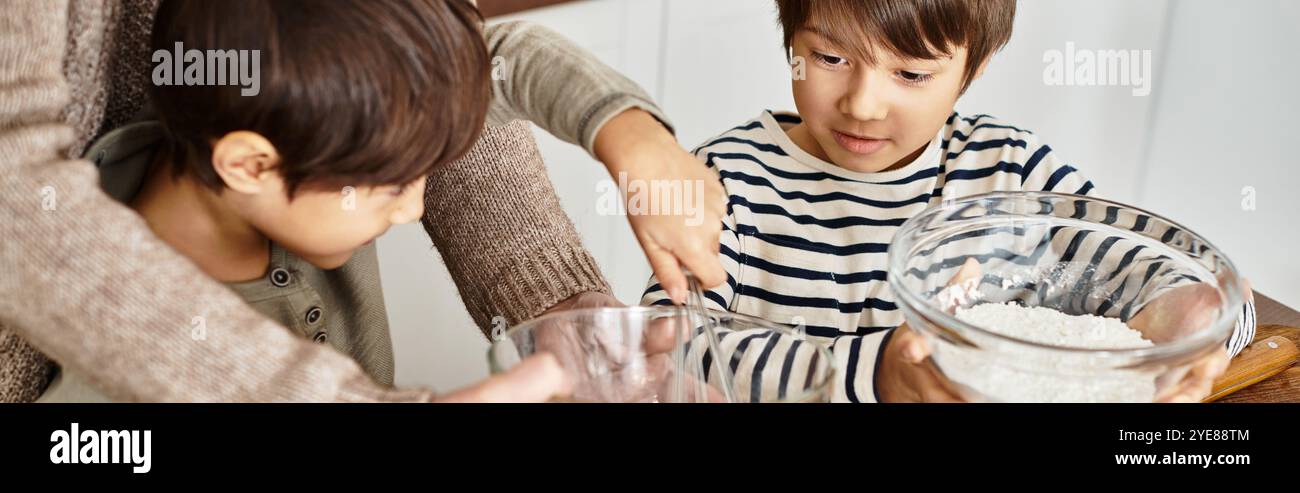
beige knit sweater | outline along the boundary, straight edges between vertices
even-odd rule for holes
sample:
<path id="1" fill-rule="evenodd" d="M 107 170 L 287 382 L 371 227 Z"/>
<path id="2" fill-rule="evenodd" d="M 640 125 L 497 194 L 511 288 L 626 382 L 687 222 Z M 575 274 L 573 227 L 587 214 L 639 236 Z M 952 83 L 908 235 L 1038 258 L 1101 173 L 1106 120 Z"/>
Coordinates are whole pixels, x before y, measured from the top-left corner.
<path id="1" fill-rule="evenodd" d="M 236 296 L 153 236 L 139 217 L 101 192 L 93 165 L 76 157 L 93 138 L 129 120 L 143 104 L 148 71 L 148 32 L 157 0 L 7 0 L 0 20 L 0 327 L 0 401 L 30 401 L 40 394 L 50 376 L 49 358 L 86 375 L 112 399 L 127 401 L 428 401 L 434 394 L 426 389 L 399 390 L 376 385 L 346 355 L 303 340 L 249 308 Z M 608 287 L 559 205 L 526 125 L 517 123 L 489 129 L 467 157 L 436 172 L 430 179 L 424 225 L 447 264 L 475 321 L 485 329 L 496 314 L 512 322 L 535 316 L 562 299 L 584 291 L 608 291 Z M 515 23 L 488 29 L 489 49 L 508 60 L 505 80 L 495 81 L 492 121 L 500 124 L 511 118 L 529 118 L 566 141 L 591 148 L 600 125 L 627 108 L 640 107 L 665 120 L 638 87 L 553 33 L 529 24 Z M 206 339 L 192 340 L 190 321 L 200 315 L 207 321 Z"/>

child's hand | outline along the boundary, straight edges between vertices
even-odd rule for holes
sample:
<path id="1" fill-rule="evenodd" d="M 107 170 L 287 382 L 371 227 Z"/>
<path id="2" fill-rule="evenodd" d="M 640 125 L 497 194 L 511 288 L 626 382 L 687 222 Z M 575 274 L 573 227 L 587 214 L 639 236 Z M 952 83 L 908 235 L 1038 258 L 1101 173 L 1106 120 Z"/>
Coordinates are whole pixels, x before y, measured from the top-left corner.
<path id="1" fill-rule="evenodd" d="M 639 183 L 643 196 L 635 202 L 648 210 L 638 211 L 629 206 L 628 215 L 629 222 L 659 281 L 674 302 L 685 302 L 687 284 L 682 265 L 696 275 L 705 289 L 715 287 L 726 281 L 726 274 L 718 258 L 722 220 L 726 212 L 725 192 L 717 175 L 681 147 L 666 128 L 645 111 L 633 109 L 616 116 L 602 127 L 596 139 L 595 152 L 616 179 L 624 172 L 628 184 Z M 667 203 L 652 194 L 651 184 L 666 185 L 682 193 Z"/>
<path id="2" fill-rule="evenodd" d="M 555 357 L 548 353 L 538 353 L 527 358 L 506 372 L 492 376 L 469 387 L 438 396 L 436 402 L 461 403 L 538 403 L 570 396 L 573 391 L 573 385 Z"/>
<path id="3" fill-rule="evenodd" d="M 1173 340 L 1208 326 L 1215 316 L 1218 305 L 1218 297 L 1213 287 L 1203 282 L 1173 289 L 1144 306 L 1128 323 L 1130 327 L 1143 333 L 1146 338 L 1158 343 Z M 1220 347 L 1202 357 L 1192 365 L 1176 384 L 1166 386 L 1156 398 L 1156 402 L 1199 402 L 1212 391 L 1213 382 L 1226 371 L 1230 361 L 1226 348 Z M 1247 299 L 1253 301 L 1253 293 L 1248 280 L 1242 279 Z"/>
<path id="4" fill-rule="evenodd" d="M 883 350 L 880 372 L 876 375 L 876 388 L 882 402 L 965 402 L 949 380 L 941 374 L 929 358 L 930 350 L 929 345 L 923 337 L 903 324 L 896 328 Z"/>
<path id="5" fill-rule="evenodd" d="M 961 402 L 965 401 L 929 358 L 931 349 L 924 337 L 902 324 L 895 331 L 882 351 L 880 374 L 876 375 L 876 387 L 882 402 Z M 975 259 L 968 259 L 946 286 L 950 287 L 969 282 L 977 282 L 983 272 Z"/>
<path id="6" fill-rule="evenodd" d="M 1192 403 L 1199 402 L 1211 393 L 1214 381 L 1225 372 L 1230 362 L 1226 348 L 1220 347 L 1201 358 L 1190 367 L 1187 372 L 1177 384 L 1168 387 L 1160 392 L 1156 397 L 1155 402 L 1168 403 Z"/>

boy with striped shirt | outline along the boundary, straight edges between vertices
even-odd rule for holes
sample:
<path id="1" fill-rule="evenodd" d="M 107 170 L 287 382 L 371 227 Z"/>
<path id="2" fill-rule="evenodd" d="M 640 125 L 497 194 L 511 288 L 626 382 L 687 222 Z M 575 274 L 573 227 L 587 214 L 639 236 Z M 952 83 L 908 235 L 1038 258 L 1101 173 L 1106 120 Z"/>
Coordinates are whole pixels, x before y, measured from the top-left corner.
<path id="1" fill-rule="evenodd" d="M 711 307 L 757 316 L 774 322 L 803 326 L 811 340 L 831 345 L 839 370 L 832 400 L 852 402 L 901 401 L 960 401 L 961 397 L 927 360 L 929 348 L 905 323 L 885 276 L 887 247 L 901 223 L 938 202 L 994 191 L 1045 191 L 1090 195 L 1095 187 L 1032 133 L 985 115 L 963 117 L 952 111 L 957 99 L 983 71 L 992 54 L 1009 40 L 1015 8 L 1014 0 L 776 0 L 794 75 L 793 88 L 798 114 L 767 112 L 701 145 L 694 153 L 719 175 L 729 197 L 720 250 L 728 281 L 705 294 Z M 1152 274 L 1167 274 L 1156 259 L 1124 253 L 1141 249 L 1104 239 L 1065 234 L 1052 237 L 1051 247 L 1069 250 L 1076 259 L 1099 258 L 1116 273 L 1117 286 L 1138 277 L 1139 289 L 1156 289 L 1149 299 L 1175 283 L 1151 283 Z M 738 384 L 750 379 L 754 371 L 797 376 L 799 370 L 781 367 L 810 347 L 738 332 L 724 335 L 723 346 L 743 354 L 735 371 Z M 1234 355 L 1254 336 L 1253 305 L 1247 303 L 1226 348 L 1202 359 L 1188 377 L 1158 397 L 1167 401 L 1198 401 Z M 670 304 L 668 295 L 653 278 L 642 303 Z M 1133 312 L 1112 314 L 1132 321 Z M 761 381 L 780 384 L 765 373 Z M 956 267 L 939 275 L 956 276 Z"/>

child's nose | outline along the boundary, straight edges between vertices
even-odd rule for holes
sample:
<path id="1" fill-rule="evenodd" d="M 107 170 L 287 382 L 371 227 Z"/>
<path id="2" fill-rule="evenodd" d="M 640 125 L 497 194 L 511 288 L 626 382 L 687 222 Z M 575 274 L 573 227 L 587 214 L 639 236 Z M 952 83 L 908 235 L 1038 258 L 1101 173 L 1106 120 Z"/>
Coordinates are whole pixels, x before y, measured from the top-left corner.
<path id="1" fill-rule="evenodd" d="M 840 111 L 858 121 L 882 120 L 887 116 L 888 108 L 883 92 L 886 80 L 880 80 L 874 73 L 855 77 L 853 85 L 848 93 L 840 101 Z"/>

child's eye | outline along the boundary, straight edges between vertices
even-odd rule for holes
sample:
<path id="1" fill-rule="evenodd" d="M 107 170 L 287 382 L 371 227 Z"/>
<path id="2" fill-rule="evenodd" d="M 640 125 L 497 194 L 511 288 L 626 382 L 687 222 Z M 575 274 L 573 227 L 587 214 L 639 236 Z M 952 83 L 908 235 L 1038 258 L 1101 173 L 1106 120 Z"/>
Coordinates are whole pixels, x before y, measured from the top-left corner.
<path id="1" fill-rule="evenodd" d="M 389 192 L 391 196 L 395 197 L 399 197 L 404 194 L 408 186 L 406 185 L 399 186 L 395 186 L 390 188 Z"/>
<path id="2" fill-rule="evenodd" d="M 847 62 L 844 58 L 816 52 L 812 52 L 814 59 L 819 62 L 833 67 L 837 67 L 842 65 Z"/>
<path id="3" fill-rule="evenodd" d="M 912 85 L 921 85 L 931 80 L 933 76 L 932 74 L 921 73 L 908 71 L 899 71 L 898 76 L 906 83 Z"/>

